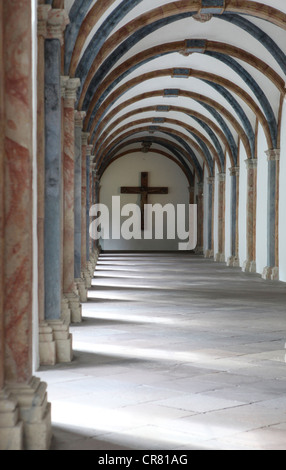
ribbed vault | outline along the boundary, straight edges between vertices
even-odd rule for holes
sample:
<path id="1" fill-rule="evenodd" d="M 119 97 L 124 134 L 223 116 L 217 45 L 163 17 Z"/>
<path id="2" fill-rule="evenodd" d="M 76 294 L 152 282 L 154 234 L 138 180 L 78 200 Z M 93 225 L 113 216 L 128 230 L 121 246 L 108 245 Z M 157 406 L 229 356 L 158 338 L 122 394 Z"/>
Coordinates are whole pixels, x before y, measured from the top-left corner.
<path id="1" fill-rule="evenodd" d="M 226 156 L 234 167 L 239 163 L 238 149 L 242 144 L 249 159 L 257 158 L 256 139 L 258 127 L 262 128 L 269 149 L 279 148 L 280 136 L 281 104 L 285 93 L 286 51 L 286 6 L 284 0 L 263 1 L 233 0 L 182 0 L 170 2 L 161 0 L 48 0 L 54 8 L 65 8 L 71 21 L 67 28 L 64 55 L 65 75 L 81 79 L 76 108 L 85 112 L 84 131 L 88 133 L 98 173 L 102 174 L 112 161 L 134 150 L 148 151 L 151 145 L 154 151 L 177 162 L 191 182 L 194 175 L 201 181 L 204 167 L 213 176 L 215 162 L 220 172 L 225 171 Z"/>

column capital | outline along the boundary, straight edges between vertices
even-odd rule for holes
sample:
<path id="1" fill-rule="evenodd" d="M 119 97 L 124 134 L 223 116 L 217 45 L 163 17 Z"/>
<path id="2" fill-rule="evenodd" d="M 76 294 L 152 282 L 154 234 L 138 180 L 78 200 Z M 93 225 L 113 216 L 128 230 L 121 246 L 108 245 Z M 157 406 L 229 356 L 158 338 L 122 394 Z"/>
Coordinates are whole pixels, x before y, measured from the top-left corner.
<path id="1" fill-rule="evenodd" d="M 240 171 L 240 167 L 239 166 L 236 166 L 229 168 L 230 174 L 230 176 L 238 176 Z"/>
<path id="2" fill-rule="evenodd" d="M 86 112 L 82 111 L 77 111 L 76 109 L 75 114 L 75 126 L 78 127 L 82 128 L 83 126 L 83 122 L 86 116 Z"/>
<path id="3" fill-rule="evenodd" d="M 77 93 L 78 89 L 80 86 L 81 82 L 79 78 L 72 78 L 68 77 L 65 88 L 65 93 L 64 97 L 66 101 L 70 100 L 75 102 L 77 98 Z"/>
<path id="4" fill-rule="evenodd" d="M 226 177 L 226 173 L 222 172 L 220 173 L 218 173 L 218 181 L 221 182 L 225 182 Z"/>
<path id="5" fill-rule="evenodd" d="M 64 42 L 64 32 L 66 28 L 70 21 L 69 22 L 69 17 L 67 13 L 64 9 L 51 9 L 48 14 L 47 25 L 47 39 L 59 39 L 61 43 L 62 46 Z"/>
<path id="6" fill-rule="evenodd" d="M 245 162 L 248 170 L 249 169 L 256 169 L 258 164 L 258 160 L 256 159 L 249 159 L 245 160 Z"/>
<path id="7" fill-rule="evenodd" d="M 93 157 L 91 154 L 93 147 L 93 145 L 87 145 L 86 151 L 86 155 L 92 159 Z"/>
<path id="8" fill-rule="evenodd" d="M 270 149 L 265 152 L 267 157 L 268 161 L 279 161 L 280 159 L 280 149 Z"/>
<path id="9" fill-rule="evenodd" d="M 45 38 L 47 35 L 47 22 L 49 13 L 52 8 L 51 5 L 39 5 L 37 9 L 37 32 L 38 36 L 42 36 Z"/>
<path id="10" fill-rule="evenodd" d="M 209 184 L 214 184 L 215 180 L 215 177 L 211 176 L 207 178 L 208 185 Z"/>
<path id="11" fill-rule="evenodd" d="M 89 132 L 82 132 L 82 146 L 86 146 L 88 145 L 88 141 L 90 134 Z"/>

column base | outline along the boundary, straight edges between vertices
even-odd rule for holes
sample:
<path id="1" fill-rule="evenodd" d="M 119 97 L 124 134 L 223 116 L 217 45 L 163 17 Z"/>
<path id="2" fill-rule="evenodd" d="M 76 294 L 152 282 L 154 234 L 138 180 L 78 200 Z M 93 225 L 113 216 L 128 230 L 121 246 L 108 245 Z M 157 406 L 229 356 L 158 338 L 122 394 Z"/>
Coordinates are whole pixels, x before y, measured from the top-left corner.
<path id="1" fill-rule="evenodd" d="M 41 323 L 39 326 L 39 355 L 40 365 L 47 365 L 52 366 L 56 364 L 56 344 L 54 340 L 54 336 L 52 328 L 46 323 Z"/>
<path id="2" fill-rule="evenodd" d="M 19 415 L 23 423 L 24 447 L 25 450 L 48 450 L 50 447 L 52 435 L 51 416 L 51 404 L 47 402 L 47 383 L 41 382 L 39 378 L 32 377 L 29 383 L 24 385 L 9 385 L 7 388 L 11 394 L 17 401 L 19 408 Z"/>
<path id="3" fill-rule="evenodd" d="M 227 259 L 227 266 L 230 267 L 240 267 L 240 263 L 239 258 L 235 256 L 232 256 Z"/>
<path id="4" fill-rule="evenodd" d="M 48 320 L 48 325 L 52 328 L 55 342 L 56 346 L 56 363 L 70 363 L 73 357 L 72 346 L 72 336 L 69 332 L 69 327 L 61 320 Z"/>
<path id="5" fill-rule="evenodd" d="M 79 295 L 75 293 L 69 293 L 65 295 L 69 303 L 69 305 L 71 313 L 71 322 L 74 323 L 81 323 L 82 321 L 82 307 L 80 303 Z"/>
<path id="6" fill-rule="evenodd" d="M 206 250 L 204 254 L 204 257 L 207 258 L 213 258 L 214 254 L 213 255 L 213 250 Z"/>
<path id="7" fill-rule="evenodd" d="M 262 279 L 267 280 L 273 280 L 271 281 L 279 280 L 279 268 L 277 267 L 265 267 L 262 274 Z"/>
<path id="8" fill-rule="evenodd" d="M 65 295 L 62 296 L 61 305 L 61 318 L 64 322 L 66 325 L 70 325 L 71 321 L 71 312 L 68 300 L 65 296 Z"/>
<path id="9" fill-rule="evenodd" d="M 75 279 L 75 282 L 77 286 L 79 294 L 80 302 L 84 303 L 87 302 L 87 290 L 85 285 L 85 281 L 81 278 L 77 278 L 79 279 Z"/>
<path id="10" fill-rule="evenodd" d="M 255 273 L 257 272 L 256 267 L 256 261 L 245 261 L 242 268 L 242 271 L 246 273 Z"/>
<path id="11" fill-rule="evenodd" d="M 202 255 L 204 254 L 204 250 L 203 247 L 196 247 L 195 250 L 195 254 L 198 255 Z"/>
<path id="12" fill-rule="evenodd" d="M 23 438 L 24 430 L 23 423 L 19 421 L 19 411 L 18 407 L 17 400 L 10 395 L 7 391 L 3 390 L 0 393 L 0 450 L 16 451 L 23 450 Z"/>
<path id="13" fill-rule="evenodd" d="M 225 261 L 225 255 L 222 253 L 217 253 L 215 256 L 214 261 L 215 259 L 215 263 L 216 262 L 224 263 Z"/>

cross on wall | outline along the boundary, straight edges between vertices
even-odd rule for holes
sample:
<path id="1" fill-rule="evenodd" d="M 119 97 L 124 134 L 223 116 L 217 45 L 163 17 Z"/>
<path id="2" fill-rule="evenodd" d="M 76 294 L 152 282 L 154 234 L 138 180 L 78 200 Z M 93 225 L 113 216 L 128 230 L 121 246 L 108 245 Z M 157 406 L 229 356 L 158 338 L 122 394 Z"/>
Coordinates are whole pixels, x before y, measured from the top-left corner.
<path id="1" fill-rule="evenodd" d="M 140 194 L 141 196 L 140 204 L 141 210 L 141 230 L 144 231 L 145 229 L 145 212 L 144 207 L 148 202 L 148 194 L 168 194 L 168 187 L 148 187 L 148 181 L 149 177 L 148 172 L 141 172 L 141 187 L 121 187 L 121 194 Z"/>

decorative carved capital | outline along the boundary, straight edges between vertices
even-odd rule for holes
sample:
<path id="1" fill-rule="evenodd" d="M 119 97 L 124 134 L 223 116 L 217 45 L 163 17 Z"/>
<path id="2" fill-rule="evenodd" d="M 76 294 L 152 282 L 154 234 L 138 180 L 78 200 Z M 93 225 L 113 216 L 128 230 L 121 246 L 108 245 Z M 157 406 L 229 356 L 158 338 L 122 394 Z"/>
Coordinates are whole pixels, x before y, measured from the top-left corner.
<path id="1" fill-rule="evenodd" d="M 231 176 L 238 176 L 240 172 L 240 167 L 231 167 L 230 169 L 229 167 L 230 175 Z"/>
<path id="2" fill-rule="evenodd" d="M 265 152 L 267 156 L 268 161 L 280 161 L 280 149 L 271 149 Z"/>
<path id="3" fill-rule="evenodd" d="M 248 171 L 250 169 L 256 169 L 258 164 L 258 160 L 256 159 L 248 159 L 246 160 L 245 161 Z"/>
<path id="4" fill-rule="evenodd" d="M 226 174 L 223 172 L 222 172 L 218 174 L 218 181 L 221 182 L 225 182 L 226 178 Z"/>
<path id="5" fill-rule="evenodd" d="M 80 86 L 81 82 L 79 78 L 69 78 L 66 84 L 65 89 L 65 97 L 64 95 L 65 100 L 70 100 L 75 102 L 77 98 L 77 91 Z"/>
<path id="6" fill-rule="evenodd" d="M 80 111 L 75 111 L 75 127 L 79 127 L 82 128 L 83 126 L 83 122 L 86 116 L 86 112 Z"/>
<path id="7" fill-rule="evenodd" d="M 214 184 L 215 180 L 216 179 L 212 176 L 210 177 L 208 177 L 207 180 L 208 184 Z"/>
<path id="8" fill-rule="evenodd" d="M 86 151 L 86 155 L 92 159 L 93 157 L 91 155 L 93 149 L 93 145 L 87 145 Z M 89 134 L 88 135 L 89 137 Z"/>
<path id="9" fill-rule="evenodd" d="M 47 39 L 59 39 L 61 43 L 62 46 L 64 42 L 64 32 L 66 28 L 66 27 L 69 23 L 69 19 L 68 15 L 66 11 L 62 9 L 51 9 L 49 12 L 48 16 L 47 25 Z"/>
<path id="10" fill-rule="evenodd" d="M 82 146 L 88 146 L 88 140 L 90 135 L 89 131 L 87 134 L 87 132 L 83 132 L 82 135 Z"/>
<path id="11" fill-rule="evenodd" d="M 49 13 L 51 9 L 51 5 L 39 5 L 37 11 L 37 19 L 38 23 L 37 24 L 37 32 L 38 36 L 42 36 L 45 38 L 47 35 L 47 22 Z"/>

